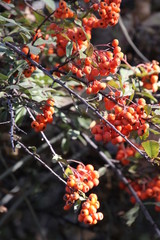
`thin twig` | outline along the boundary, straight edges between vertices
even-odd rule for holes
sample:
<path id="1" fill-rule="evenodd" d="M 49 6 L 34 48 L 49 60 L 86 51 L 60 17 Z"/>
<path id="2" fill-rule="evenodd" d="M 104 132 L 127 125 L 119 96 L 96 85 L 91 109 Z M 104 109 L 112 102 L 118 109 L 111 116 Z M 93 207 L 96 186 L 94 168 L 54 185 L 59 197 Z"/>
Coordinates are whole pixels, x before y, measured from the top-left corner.
<path id="1" fill-rule="evenodd" d="M 145 62 L 150 62 L 150 60 L 145 57 L 142 53 L 136 46 L 133 42 L 129 35 L 127 30 L 125 26 L 121 17 L 119 19 L 119 24 L 122 31 L 128 42 L 131 46 L 133 49 L 141 59 Z"/>
<path id="2" fill-rule="evenodd" d="M 65 180 L 63 179 L 54 171 L 40 158 L 35 154 L 28 149 L 24 144 L 19 141 L 16 142 L 30 155 L 37 160 L 46 168 L 55 176 L 62 182 L 66 185 L 67 184 Z"/>
<path id="3" fill-rule="evenodd" d="M 0 122 L 0 125 L 3 125 L 8 124 L 12 121 L 7 121 L 3 122 Z"/>
<path id="4" fill-rule="evenodd" d="M 52 146 L 50 142 L 44 133 L 45 132 L 41 132 L 41 134 L 44 139 L 48 145 L 53 155 L 56 156 L 57 155 Z M 35 119 L 33 115 L 28 107 L 26 107 L 27 110 L 30 116 L 34 121 Z M 63 171 L 64 173 L 64 168 L 62 164 L 59 162 L 58 162 Z"/>
<path id="5" fill-rule="evenodd" d="M 14 137 L 14 125 L 15 127 L 14 113 L 12 104 L 10 98 L 8 98 L 8 103 L 9 111 L 11 119 L 10 121 L 11 125 L 9 135 L 10 133 L 10 138 L 13 151 L 15 152 Z"/>
<path id="6" fill-rule="evenodd" d="M 16 163 L 7 170 L 0 175 L 0 181 L 1 181 L 6 177 L 12 172 L 12 173 L 15 172 L 22 167 L 25 163 L 31 159 L 31 156 L 29 155 L 24 157 Z M 55 143 L 64 137 L 64 135 L 65 134 L 61 133 L 55 137 L 51 139 L 50 138 L 50 142 L 51 144 Z M 48 146 L 48 145 L 46 142 L 40 146 L 37 150 L 37 154 L 41 153 L 41 151 L 45 150 Z"/>

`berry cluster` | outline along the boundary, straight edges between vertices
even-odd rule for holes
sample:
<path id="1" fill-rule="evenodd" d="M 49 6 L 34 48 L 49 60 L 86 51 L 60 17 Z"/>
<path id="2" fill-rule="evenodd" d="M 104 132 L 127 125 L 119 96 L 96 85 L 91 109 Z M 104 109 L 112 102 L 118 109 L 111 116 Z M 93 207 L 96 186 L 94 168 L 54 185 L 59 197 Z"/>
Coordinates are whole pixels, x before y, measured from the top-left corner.
<path id="1" fill-rule="evenodd" d="M 118 22 L 120 10 L 120 6 L 121 0 L 107 0 L 105 1 L 100 2 L 100 4 L 93 4 L 93 9 L 96 10 L 97 10 L 98 7 L 98 12 L 101 18 L 102 19 L 97 22 L 98 26 L 104 27 L 106 28 L 109 24 L 109 26 L 113 26 L 117 24 Z"/>
<path id="2" fill-rule="evenodd" d="M 45 102 L 47 103 L 42 107 L 43 114 L 38 114 L 36 117 L 36 121 L 32 121 L 31 126 L 36 132 L 44 131 L 46 127 L 47 123 L 52 123 L 53 119 L 54 109 L 54 101 L 53 99 L 49 99 Z"/>
<path id="3" fill-rule="evenodd" d="M 69 175 L 67 180 L 66 193 L 64 196 L 65 203 L 64 210 L 69 210 L 73 205 L 80 197 L 82 193 L 86 193 L 90 190 L 95 186 L 99 185 L 99 176 L 98 171 L 94 170 L 94 167 L 90 164 L 89 164 L 85 166 L 81 164 L 79 164 L 74 172 L 74 174 Z M 78 220 L 87 224 L 96 224 L 98 220 L 102 220 L 103 218 L 103 214 L 101 213 L 97 213 L 97 210 L 100 206 L 96 194 L 90 194 L 88 199 L 82 204 L 82 209 L 78 217 Z"/>
<path id="4" fill-rule="evenodd" d="M 126 147 L 122 144 L 120 144 L 118 148 L 117 154 L 116 155 L 116 159 L 119 160 L 122 165 L 124 165 L 124 166 L 129 164 L 131 162 L 127 159 L 130 157 L 134 157 L 136 152 L 136 150 L 132 147 L 128 146 Z"/>
<path id="5" fill-rule="evenodd" d="M 22 52 L 32 59 L 33 60 L 37 62 L 39 62 L 39 56 L 34 54 L 30 53 L 29 47 L 28 46 L 24 46 L 22 49 Z M 35 71 L 36 67 L 31 64 L 28 60 L 26 60 L 28 64 L 28 68 L 23 71 L 24 76 L 27 78 L 31 76 L 34 71 Z"/>
<path id="6" fill-rule="evenodd" d="M 94 93 L 92 94 L 97 94 L 100 90 L 104 90 L 107 86 L 105 82 L 101 83 L 100 80 L 96 80 L 96 78 L 107 76 L 111 73 L 113 74 L 117 72 L 117 69 L 120 64 L 123 57 L 123 53 L 121 52 L 121 48 L 119 47 L 119 43 L 117 39 L 113 39 L 112 46 L 108 45 L 109 50 L 104 51 L 98 50 L 95 49 L 91 57 L 85 57 L 87 58 L 81 60 L 79 59 L 75 59 L 71 64 L 70 62 L 68 66 L 72 73 L 81 78 L 81 77 L 85 76 L 85 77 L 90 84 L 89 85 L 87 89 L 87 93 L 89 94 Z M 78 67 L 81 66 L 83 67 Z"/>
<path id="7" fill-rule="evenodd" d="M 97 210 L 100 206 L 100 204 L 98 200 L 97 195 L 92 193 L 93 194 L 90 194 L 88 198 L 84 203 L 83 201 L 82 208 L 79 215 L 78 216 L 78 221 L 81 222 L 85 222 L 83 223 L 91 225 L 93 224 L 97 224 L 98 219 L 99 220 L 102 220 L 103 218 L 103 213 L 101 212 L 97 212 Z"/>
<path id="8" fill-rule="evenodd" d="M 106 0 L 99 3 L 93 3 L 90 8 L 94 10 L 94 11 L 98 11 L 100 18 L 101 19 L 99 19 L 93 15 L 94 16 L 88 19 L 84 17 L 83 22 L 85 22 L 86 26 L 93 28 L 105 28 L 108 26 L 113 26 L 117 24 L 118 22 L 119 17 L 121 0 Z M 86 3 L 90 2 L 89 0 L 85 0 Z"/>
<path id="9" fill-rule="evenodd" d="M 157 86 L 158 78 L 158 74 L 160 70 L 160 67 L 158 62 L 154 60 L 153 59 L 152 63 L 147 63 L 144 65 L 143 66 L 146 72 L 146 76 L 143 76 L 141 79 L 143 83 L 143 87 L 149 90 L 153 90 L 151 91 L 156 92 L 158 89 L 158 84 Z M 152 74 L 151 74 L 152 72 L 156 72 Z"/>
<path id="10" fill-rule="evenodd" d="M 146 179 L 138 179 L 135 181 L 130 181 L 130 185 L 132 186 L 139 198 L 143 201 L 151 198 L 155 200 L 155 202 L 160 202 L 160 179 L 159 179 L 156 177 L 149 181 Z M 125 190 L 126 191 L 130 194 L 131 194 L 129 190 L 125 187 L 123 183 L 120 183 L 120 188 Z M 136 203 L 134 196 L 131 196 L 130 199 L 131 203 L 134 204 Z M 155 210 L 159 212 L 160 212 L 160 207 L 156 205 L 155 206 Z"/>
<path id="11" fill-rule="evenodd" d="M 105 97 L 104 100 L 105 104 L 105 108 L 108 110 L 112 110 L 112 112 L 107 115 L 106 120 L 107 120 L 116 127 L 117 130 L 127 137 L 129 137 L 130 133 L 133 131 L 137 130 L 138 135 L 141 136 L 148 130 L 149 126 L 149 125 L 146 121 L 147 115 L 145 112 L 144 107 L 146 104 L 145 99 L 141 98 L 138 100 L 138 104 L 134 104 L 126 105 L 126 101 L 127 97 L 117 97 L 115 98 L 118 104 L 117 104 L 111 100 Z M 103 141 L 106 143 L 110 141 L 114 144 L 120 143 L 125 141 L 124 138 L 117 133 L 109 126 L 103 121 L 99 123 L 97 125 L 95 121 L 93 122 L 92 122 L 90 127 L 91 131 L 94 136 L 96 141 Z M 121 106 L 118 105 L 120 104 Z"/>
<path id="12" fill-rule="evenodd" d="M 52 51 L 56 50 L 55 51 L 59 57 L 62 57 L 66 55 L 66 47 L 68 43 L 68 42 L 72 41 L 73 47 L 72 54 L 81 49 L 83 48 L 81 47 L 87 47 L 88 45 L 87 37 L 90 38 L 91 38 L 91 32 L 89 31 L 85 33 L 80 27 L 77 27 L 65 29 L 65 33 L 63 33 L 64 29 L 60 27 L 55 23 L 52 23 L 48 28 L 51 32 L 54 31 L 51 34 L 52 37 L 56 37 L 56 46 L 54 47 L 52 47 Z"/>
<path id="13" fill-rule="evenodd" d="M 54 17 L 57 18 L 63 19 L 68 18 L 72 18 L 74 15 L 73 11 L 69 8 L 67 7 L 67 3 L 64 1 L 60 1 L 59 4 L 59 6 L 54 13 Z"/>

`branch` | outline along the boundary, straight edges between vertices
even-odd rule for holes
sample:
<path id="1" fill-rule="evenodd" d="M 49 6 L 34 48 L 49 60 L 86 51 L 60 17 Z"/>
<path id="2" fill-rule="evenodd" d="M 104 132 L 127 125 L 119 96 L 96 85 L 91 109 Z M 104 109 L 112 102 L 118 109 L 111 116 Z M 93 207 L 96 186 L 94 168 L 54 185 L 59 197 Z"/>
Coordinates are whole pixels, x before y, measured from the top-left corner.
<path id="1" fill-rule="evenodd" d="M 30 155 L 37 160 L 46 168 L 55 176 L 62 182 L 66 185 L 67 184 L 65 180 L 63 179 L 54 171 L 40 158 L 35 154 L 30 151 L 24 144 L 19 141 L 16 142 Z"/>
<path id="2" fill-rule="evenodd" d="M 50 142 L 44 133 L 45 132 L 41 132 L 41 134 L 44 139 L 48 145 L 53 155 L 56 156 L 57 155 L 52 146 L 50 143 Z M 31 112 L 29 108 L 28 107 L 26 108 L 30 116 L 34 121 L 35 119 Z M 58 162 L 63 171 L 64 173 L 64 170 L 63 165 L 59 162 Z"/>
<path id="3" fill-rule="evenodd" d="M 36 62 L 32 60 L 29 56 L 25 55 L 18 47 L 13 45 L 13 44 L 9 42 L 5 42 L 5 45 L 21 56 L 25 57 L 26 59 L 30 61 L 30 63 L 40 69 L 45 75 L 49 76 L 52 80 L 60 85 L 72 95 L 79 99 L 82 103 L 86 105 L 88 109 L 90 109 L 101 119 L 108 125 L 117 133 L 123 138 L 124 138 L 126 142 L 130 145 L 145 158 L 149 161 L 151 160 L 148 156 L 144 151 L 142 151 L 137 147 L 124 135 L 119 131 L 116 128 L 116 127 L 107 120 L 100 114 L 98 110 L 88 103 L 85 99 L 80 96 L 75 92 L 67 86 L 65 85 L 67 84 L 60 79 L 54 78 L 51 73 L 42 66 Z"/>
<path id="4" fill-rule="evenodd" d="M 10 98 L 8 98 L 8 103 L 9 111 L 11 119 L 10 121 L 11 125 L 9 135 L 10 133 L 10 138 L 13 151 L 15 152 L 14 137 L 14 125 L 15 127 L 14 113 L 12 104 Z"/>

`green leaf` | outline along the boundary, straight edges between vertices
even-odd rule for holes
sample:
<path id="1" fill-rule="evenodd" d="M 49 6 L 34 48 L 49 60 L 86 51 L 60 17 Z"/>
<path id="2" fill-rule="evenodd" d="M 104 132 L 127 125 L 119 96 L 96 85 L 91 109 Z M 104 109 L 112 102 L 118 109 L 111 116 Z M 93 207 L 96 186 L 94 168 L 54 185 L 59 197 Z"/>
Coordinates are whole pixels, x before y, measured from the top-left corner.
<path id="1" fill-rule="evenodd" d="M 63 138 L 61 142 L 61 147 L 63 154 L 67 154 L 67 153 L 69 149 L 69 139 L 65 138 Z"/>
<path id="2" fill-rule="evenodd" d="M 30 35 L 26 34 L 22 32 L 20 32 L 20 36 L 22 37 L 24 44 L 26 44 L 30 38 Z"/>
<path id="3" fill-rule="evenodd" d="M 149 130 L 147 128 L 147 130 L 141 137 L 140 135 L 140 139 L 143 141 L 146 140 L 149 136 Z"/>
<path id="4" fill-rule="evenodd" d="M 68 130 L 67 134 L 72 140 L 76 140 L 77 138 L 80 134 L 81 133 L 77 130 L 69 129 L 69 132 Z"/>
<path id="5" fill-rule="evenodd" d="M 34 12 L 34 15 L 36 19 L 37 24 L 38 23 L 42 22 L 42 21 L 46 18 L 42 16 L 36 12 Z M 39 12 L 40 12 L 40 11 L 39 10 Z"/>
<path id="6" fill-rule="evenodd" d="M 152 123 L 160 125 L 160 116 L 156 116 L 151 119 Z"/>
<path id="7" fill-rule="evenodd" d="M 25 115 L 26 115 L 26 111 L 27 112 L 25 107 L 20 107 L 22 108 L 17 109 L 16 113 L 15 116 L 16 114 L 15 121 L 17 124 L 21 124 Z"/>
<path id="8" fill-rule="evenodd" d="M 157 99 L 152 96 L 153 95 L 148 92 L 143 92 L 145 91 L 141 92 L 136 92 L 136 94 L 142 96 L 142 97 L 146 97 L 154 101 L 155 102 L 157 102 Z"/>
<path id="9" fill-rule="evenodd" d="M 102 167 L 98 169 L 98 172 L 100 177 L 106 174 L 106 167 Z"/>
<path id="10" fill-rule="evenodd" d="M 78 19 L 75 19 L 74 22 L 75 24 L 81 27 L 82 25 L 82 21 Z"/>
<path id="11" fill-rule="evenodd" d="M 2 43 L 0 43 L 0 56 L 2 56 L 7 50 L 6 46 Z"/>
<path id="12" fill-rule="evenodd" d="M 69 41 L 66 46 L 66 57 L 70 57 L 72 54 L 73 46 L 73 42 L 71 41 Z"/>
<path id="13" fill-rule="evenodd" d="M 3 41 L 4 42 L 14 42 L 13 38 L 9 36 L 8 36 L 4 38 Z"/>
<path id="14" fill-rule="evenodd" d="M 81 49 L 79 52 L 80 59 L 83 59 L 87 57 L 86 54 L 85 55 Z"/>
<path id="15" fill-rule="evenodd" d="M 90 125 L 91 121 L 90 119 L 87 119 L 80 117 L 77 118 L 79 125 L 80 123 L 80 126 L 88 130 Z"/>
<path id="16" fill-rule="evenodd" d="M 150 158 L 156 158 L 158 156 L 159 152 L 159 143 L 153 140 L 149 140 L 147 141 L 142 143 L 142 145 L 144 149 Z"/>
<path id="17" fill-rule="evenodd" d="M 26 45 L 29 47 L 30 51 L 30 53 L 37 55 L 41 52 L 40 48 L 30 45 L 32 44 L 30 43 Z"/>
<path id="18" fill-rule="evenodd" d="M 44 3 L 53 11 L 54 11 L 56 7 L 55 8 L 55 4 L 53 0 L 43 0 Z"/>
<path id="19" fill-rule="evenodd" d="M 129 79 L 129 75 L 130 76 L 134 74 L 133 70 L 130 70 L 122 68 L 120 70 L 120 74 L 122 79 L 122 83 L 123 83 Z"/>
<path id="20" fill-rule="evenodd" d="M 126 224 L 130 227 L 135 221 L 138 216 L 139 208 L 138 204 L 137 206 L 136 204 L 134 207 L 127 212 L 126 213 L 124 216 L 125 221 L 126 219 Z"/>
<path id="21" fill-rule="evenodd" d="M 21 30 L 28 33 L 29 34 L 30 34 L 28 30 L 29 29 L 25 29 L 27 28 L 21 26 L 20 24 L 16 22 L 12 19 L 6 18 L 2 16 L 0 16 L 0 22 L 5 23 L 3 22 L 7 22 L 11 25 L 8 26 L 19 26 Z"/>
<path id="22" fill-rule="evenodd" d="M 157 131 L 153 129 L 149 128 L 149 131 L 156 135 L 160 135 L 160 132 Z"/>
<path id="23" fill-rule="evenodd" d="M 73 174 L 73 173 L 70 167 L 67 167 L 64 172 L 63 176 L 64 178 L 68 178 L 68 176 Z"/>
<path id="24" fill-rule="evenodd" d="M 88 57 L 91 57 L 94 51 L 94 48 L 92 44 L 90 43 L 85 52 Z"/>
<path id="25" fill-rule="evenodd" d="M 158 109 L 154 111 L 155 114 L 160 116 L 160 110 Z"/>
<path id="26" fill-rule="evenodd" d="M 7 80 L 9 78 L 7 76 L 1 73 L 0 74 L 0 79 L 3 80 Z"/>
<path id="27" fill-rule="evenodd" d="M 151 115 L 150 114 L 152 110 L 151 106 L 147 105 L 146 106 L 145 104 L 144 109 L 147 115 Z"/>
<path id="28" fill-rule="evenodd" d="M 39 38 L 35 41 L 34 45 L 37 46 L 44 44 L 50 44 L 54 42 L 50 39 L 46 40 L 41 38 Z"/>
<path id="29" fill-rule="evenodd" d="M 108 80 L 107 84 L 117 89 L 119 88 L 119 84 L 113 79 L 109 81 Z"/>

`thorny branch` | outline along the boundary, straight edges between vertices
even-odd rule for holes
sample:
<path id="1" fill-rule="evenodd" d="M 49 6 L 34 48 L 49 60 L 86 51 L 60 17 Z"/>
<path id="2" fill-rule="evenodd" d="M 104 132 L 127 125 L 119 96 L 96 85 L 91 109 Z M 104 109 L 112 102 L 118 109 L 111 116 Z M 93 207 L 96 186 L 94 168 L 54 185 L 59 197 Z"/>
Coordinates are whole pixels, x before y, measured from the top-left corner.
<path id="1" fill-rule="evenodd" d="M 130 145 L 138 152 L 144 157 L 145 157 L 145 159 L 149 161 L 151 160 L 145 152 L 141 150 L 137 147 L 124 135 L 119 131 L 116 128 L 116 127 L 103 117 L 101 113 L 99 113 L 99 112 L 96 108 L 91 105 L 82 97 L 67 86 L 66 87 L 66 83 L 61 80 L 57 78 L 54 78 L 51 73 L 42 66 L 36 62 L 32 60 L 29 56 L 25 55 L 18 47 L 13 45 L 12 43 L 8 42 L 4 43 L 11 49 L 18 54 L 24 57 L 29 60 L 31 64 L 32 64 L 41 70 L 45 74 L 51 78 L 52 80 L 60 85 L 72 95 L 79 99 L 82 103 L 86 105 L 87 108 L 91 110 L 101 119 L 108 125 L 117 133 L 122 137 L 124 138 L 126 142 Z"/>
<path id="2" fill-rule="evenodd" d="M 11 120 L 10 121 L 11 125 L 9 135 L 10 133 L 10 137 L 12 148 L 15 152 L 14 137 L 14 128 L 15 124 L 14 115 L 13 107 L 9 96 L 8 100 L 8 104 L 10 116 Z"/>

